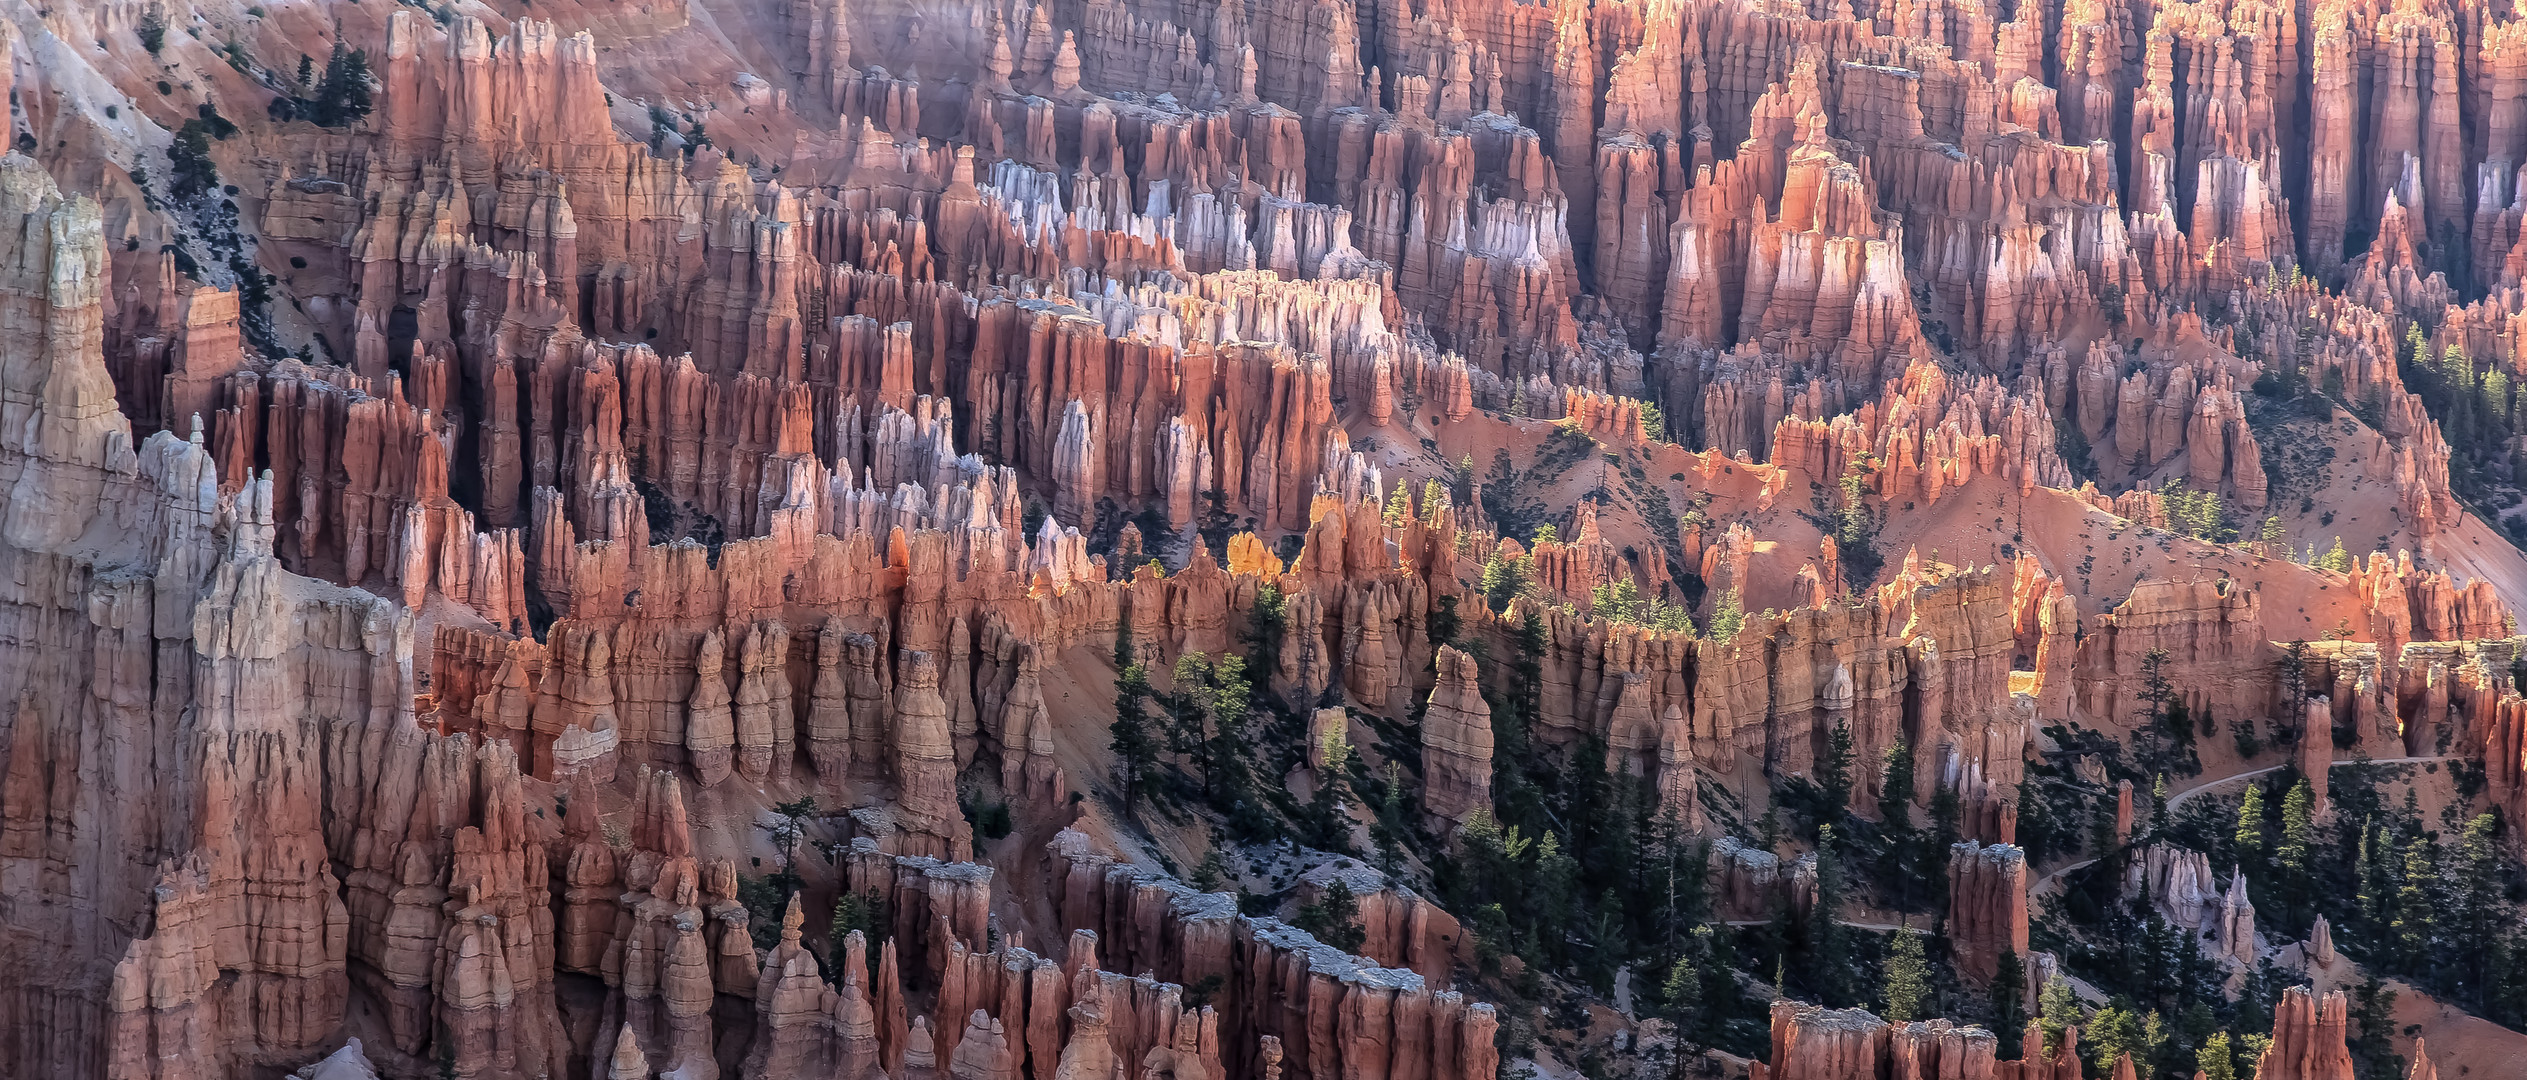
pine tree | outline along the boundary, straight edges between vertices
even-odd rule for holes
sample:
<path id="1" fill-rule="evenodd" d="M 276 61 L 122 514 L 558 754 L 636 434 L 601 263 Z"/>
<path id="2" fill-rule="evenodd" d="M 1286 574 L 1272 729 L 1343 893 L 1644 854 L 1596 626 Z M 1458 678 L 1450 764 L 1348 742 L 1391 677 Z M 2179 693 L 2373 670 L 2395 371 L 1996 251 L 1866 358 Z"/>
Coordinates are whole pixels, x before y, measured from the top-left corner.
<path id="1" fill-rule="evenodd" d="M 1929 994 L 1929 975 L 1920 935 L 1909 929 L 1899 928 L 1891 935 L 1884 964 L 1883 1018 L 1891 1023 L 1904 1023 L 1923 1017 L 1922 1004 Z"/>
<path id="2" fill-rule="evenodd" d="M 1172 672 L 1175 691 L 1165 698 L 1170 721 L 1167 742 L 1170 751 L 1191 756 L 1195 771 L 1204 774 L 1207 783 L 1207 766 L 1201 755 L 1209 740 L 1207 713 L 1209 699 L 1207 688 L 1211 675 L 1211 669 L 1207 656 L 1198 652 L 1186 652 L 1178 657 Z"/>
<path id="3" fill-rule="evenodd" d="M 1345 727 L 1338 725 L 1327 729 L 1319 739 L 1317 759 L 1324 762 L 1323 768 L 1317 770 L 1319 781 L 1307 806 L 1306 817 L 1314 833 L 1311 842 L 1321 849 L 1347 854 L 1351 850 L 1349 817 L 1340 809 L 1350 798 L 1348 775 L 1354 756 Z"/>
<path id="4" fill-rule="evenodd" d="M 2393 1051 L 2395 991 L 2387 989 L 2374 974 L 2352 993 L 2352 1005 L 2349 1016 L 2351 1035 L 2347 1040 L 2347 1048 L 2361 1076 L 2389 1080 L 2405 1076 L 2402 1058 Z"/>
<path id="5" fill-rule="evenodd" d="M 2311 565 L 2318 569 L 2348 574 L 2352 568 L 2353 558 L 2346 548 L 2341 537 L 2337 535 L 2331 548 L 2315 558 Z"/>
<path id="6" fill-rule="evenodd" d="M 337 40 L 313 99 L 305 111 L 307 118 L 321 126 L 330 127 L 346 126 L 368 116 L 372 109 L 372 77 L 364 50 L 349 49 Z"/>
<path id="7" fill-rule="evenodd" d="M 1732 589 L 1722 595 L 1711 617 L 1708 629 L 1711 640 L 1725 643 L 1731 642 L 1744 627 L 1746 620 L 1738 590 Z"/>
<path id="8" fill-rule="evenodd" d="M 1827 753 L 1817 764 L 1817 784 L 1821 797 L 1818 815 L 1820 848 L 1826 843 L 1827 829 L 1841 821 L 1847 812 L 1853 788 L 1854 739 L 1847 723 L 1838 722 L 1829 738 Z"/>
<path id="9" fill-rule="evenodd" d="M 2436 935 L 2436 913 L 2429 887 L 2434 878 L 2432 845 L 2425 840 L 2417 840 L 2406 847 L 2403 883 L 2397 895 L 2395 915 L 2391 926 L 2395 945 L 2402 958 L 2404 971 L 2426 973 L 2433 958 L 2433 942 Z"/>
<path id="10" fill-rule="evenodd" d="M 2240 868 L 2253 876 L 2261 866 L 2264 836 L 2264 806 L 2261 785 L 2250 781 L 2243 796 L 2233 839 Z"/>
<path id="11" fill-rule="evenodd" d="M 1188 882 L 1201 892 L 1219 892 L 1227 882 L 1227 868 L 1222 858 L 1218 847 L 1214 846 L 1205 852 Z"/>
<path id="12" fill-rule="evenodd" d="M 1205 706 L 1211 721 L 1211 738 L 1201 747 L 1199 757 L 1205 768 L 1204 790 L 1213 807 L 1225 811 L 1246 804 L 1253 787 L 1254 754 L 1246 723 L 1252 700 L 1252 684 L 1247 675 L 1247 658 L 1224 652 L 1211 666 Z"/>
<path id="13" fill-rule="evenodd" d="M 2312 817 L 2313 793 L 2308 781 L 2302 779 L 2285 794 L 2282 809 L 2282 834 L 2275 850 L 2275 869 L 2280 882 L 2279 891 L 2284 902 L 2285 926 L 2296 927 L 2298 914 L 2303 908 L 2307 898 L 2311 855 L 2315 841 Z"/>
<path id="14" fill-rule="evenodd" d="M 2022 785 L 2019 801 L 2018 842 L 2026 854 L 2028 864 L 2032 867 L 2063 850 L 2060 825 L 2055 821 L 2051 808 L 2051 802 L 2035 784 L 2035 778 L 2031 776 Z M 2076 848 L 2076 836 L 2068 841 L 2070 848 Z"/>
<path id="15" fill-rule="evenodd" d="M 1358 921 L 1359 907 L 1357 897 L 1345 882 L 1338 878 L 1329 884 L 1318 901 L 1301 907 L 1292 920 L 1292 925 L 1313 935 L 1320 941 L 1348 953 L 1355 953 L 1365 944 L 1367 933 Z"/>
<path id="16" fill-rule="evenodd" d="M 147 51 L 154 56 L 159 55 L 162 51 L 166 32 L 168 27 L 163 10 L 154 3 L 144 11 L 136 29 L 136 35 Z"/>
<path id="17" fill-rule="evenodd" d="M 818 814 L 814 795 L 777 804 L 772 807 L 773 819 L 769 824 L 757 824 L 766 832 L 778 858 L 779 866 L 772 878 L 775 885 L 780 887 L 783 897 L 803 886 L 795 861 L 797 847 L 805 836 L 807 823 Z"/>
<path id="18" fill-rule="evenodd" d="M 2499 818 L 2487 812 L 2470 820 L 2464 830 L 2451 883 L 2454 901 L 2449 930 L 2460 940 L 2478 946 L 2462 950 L 2458 962 L 2467 989 L 2479 1007 L 2490 970 L 2487 964 L 2492 949 L 2481 946 L 2496 942 L 2505 911 L 2500 876 L 2500 856 L 2494 840 Z"/>
<path id="19" fill-rule="evenodd" d="M 2285 646 L 2274 667 L 2278 691 L 2276 726 L 2286 740 L 2296 739 L 2305 716 L 2305 704 L 2308 694 L 2307 677 L 2308 653 L 2305 641 L 2294 641 Z"/>
<path id="20" fill-rule="evenodd" d="M 2147 1066 L 2148 1049 L 2140 1020 L 2128 1009 L 2117 1003 L 2100 1008 L 2081 1029 L 2081 1046 L 2099 1075 L 2111 1075 L 2117 1060 L 2129 1054 L 2139 1075 L 2155 1075 Z"/>
<path id="21" fill-rule="evenodd" d="M 1916 776 L 1912 753 L 1900 737 L 1882 753 L 1881 772 L 1881 785 L 1878 803 L 1881 818 L 1889 829 L 1909 830 L 1912 826 L 1911 813 Z"/>
<path id="22" fill-rule="evenodd" d="M 1689 955 L 1679 954 L 1669 968 L 1661 990 L 1661 996 L 1682 1045 L 1679 1052 L 1691 1047 L 1692 1034 L 1700 1030 L 1702 998 L 1700 974 Z"/>
<path id="23" fill-rule="evenodd" d="M 1828 1005 L 1850 1002 L 1855 995 L 1850 985 L 1854 965 L 1847 933 L 1836 917 L 1847 890 L 1841 859 L 1836 855 L 1837 830 L 1829 824 L 1821 829 L 1816 854 L 1815 898 L 1801 932 L 1806 946 L 1801 975 L 1803 983 L 1815 989 Z"/>
<path id="24" fill-rule="evenodd" d="M 1146 711 L 1146 703 L 1151 692 L 1144 667 L 1137 663 L 1125 667 L 1117 677 L 1116 718 L 1109 727 L 1111 746 L 1116 763 L 1118 785 L 1121 789 L 1127 811 L 1134 807 L 1141 796 L 1154 790 L 1159 742 L 1151 730 Z"/>
<path id="25" fill-rule="evenodd" d="M 2236 1080 L 2236 1055 L 2230 1035 L 2224 1030 L 2212 1034 L 2197 1051 L 2198 1080 Z"/>
<path id="26" fill-rule="evenodd" d="M 2045 984 L 2039 996 L 2039 1022 L 2047 1040 L 2046 1052 L 2050 1053 L 2060 1046 L 2064 1030 L 2081 1022 L 2081 1013 L 2075 997 L 2064 976 L 2057 971 Z"/>
<path id="27" fill-rule="evenodd" d="M 831 955 L 838 958 L 842 955 L 848 936 L 855 931 L 861 933 L 869 946 L 876 947 L 887 937 L 889 921 L 882 896 L 877 891 L 853 892 L 846 890 L 837 897 L 833 914 L 828 927 Z M 837 963 L 829 965 L 828 973 L 830 980 L 839 983 L 844 974 L 844 966 Z"/>
<path id="28" fill-rule="evenodd" d="M 1526 560 L 1507 558 L 1495 550 L 1486 560 L 1481 577 L 1481 588 L 1488 606 L 1496 613 L 1504 613 L 1513 599 L 1524 589 Z"/>
<path id="29" fill-rule="evenodd" d="M 1990 1000 L 1995 1032 L 1999 1040 L 1999 1057 L 2016 1059 L 2024 1054 L 2021 1045 L 2026 1018 L 2024 1014 L 2025 970 L 2023 963 L 2014 949 L 2005 948 L 1999 958 L 1996 974 L 1989 987 Z"/>
<path id="30" fill-rule="evenodd" d="M 2354 867 L 2357 909 L 2365 930 L 2375 930 L 2392 893 L 2385 869 L 2387 860 L 2393 857 L 2392 843 L 2384 829 L 2371 818 L 2364 821 L 2359 840 Z"/>
<path id="31" fill-rule="evenodd" d="M 1574 891 L 1578 872 L 1576 862 L 1564 847 L 1558 834 L 1548 831 L 1535 845 L 1535 858 L 1527 912 L 1536 931 L 1535 936 L 1545 955 L 1559 959 L 1563 952 L 1564 928 L 1572 924 Z"/>

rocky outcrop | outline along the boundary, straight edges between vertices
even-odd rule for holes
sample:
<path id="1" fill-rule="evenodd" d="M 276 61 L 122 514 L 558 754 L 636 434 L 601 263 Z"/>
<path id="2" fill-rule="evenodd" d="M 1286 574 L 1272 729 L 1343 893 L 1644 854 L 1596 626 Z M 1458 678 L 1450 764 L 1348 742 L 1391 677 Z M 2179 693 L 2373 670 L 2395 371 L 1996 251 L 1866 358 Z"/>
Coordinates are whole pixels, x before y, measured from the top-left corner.
<path id="1" fill-rule="evenodd" d="M 1491 803 L 1493 736 L 1490 709 L 1478 686 L 1479 672 L 1474 658 L 1443 644 L 1436 653 L 1437 677 L 1421 719 L 1423 750 L 1423 811 L 1434 818 L 1457 824 L 1476 809 L 1489 810 Z"/>
<path id="2" fill-rule="evenodd" d="M 2347 1080 L 2355 1074 L 2346 1042 L 2348 1007 L 2345 995 L 2338 990 L 2317 994 L 2305 986 L 2286 989 L 2276 1006 L 2272 1041 L 2258 1060 L 2256 1075 L 2281 1080 Z"/>
<path id="3" fill-rule="evenodd" d="M 1985 846 L 1969 841 L 1953 846 L 1949 866 L 1949 933 L 1958 973 L 1970 979 L 1987 981 L 1997 973 L 2002 953 L 2030 956 L 2028 933 L 2027 865 L 2024 850 L 2003 843 Z"/>
<path id="4" fill-rule="evenodd" d="M 1188 984 L 1219 975 L 1227 1002 L 1218 1019 L 1222 1060 L 1231 1070 L 1260 1070 L 1254 1039 L 1265 1034 L 1279 1039 L 1294 1068 L 1346 1068 L 1409 1053 L 1436 1077 L 1490 1076 L 1499 1064 L 1490 1040 L 1498 1021 L 1491 1006 L 1432 988 L 1421 974 L 1344 956 L 1277 920 L 1242 917 L 1226 894 L 1208 894 L 1091 853 L 1086 836 L 1066 831 L 1050 848 L 1062 871 L 1055 902 L 1065 921 L 1095 932 L 1087 941 L 1099 962 L 1154 970 L 1157 976 Z M 1416 926 L 1407 941 L 1439 943 Z M 1448 961 L 1414 958 L 1415 967 Z M 1074 964 L 1083 943 L 1073 939 Z M 1289 986 L 1304 988 L 1302 993 L 1277 990 Z"/>
<path id="5" fill-rule="evenodd" d="M 2223 963 L 2251 970 L 2260 956 L 2255 934 L 2255 909 L 2248 896 L 2244 875 L 2236 872 L 2225 888 L 2214 878 L 2208 855 L 2166 844 L 2153 844 L 2126 862 L 2124 891 L 2127 896 L 2144 897 L 2171 925 L 2199 934 L 2207 940 L 2208 950 Z"/>
<path id="6" fill-rule="evenodd" d="M 2062 1053 L 2051 1059 L 2044 1058 L 2042 1031 L 2025 1043 L 2029 1051 L 2023 1061 L 1996 1061 L 1998 1040 L 1990 1030 L 1940 1019 L 1890 1024 L 1861 1009 L 1834 1010 L 1787 1000 L 1772 1003 L 1770 1059 L 1751 1062 L 1749 1075 L 1757 1080 L 1856 1080 L 1873 1077 L 1953 1077 L 1962 1080 L 1992 1080 L 2003 1077 L 2078 1077 L 2081 1066 L 2067 1048 L 2075 1043 L 2077 1031 L 2072 1028 Z"/>

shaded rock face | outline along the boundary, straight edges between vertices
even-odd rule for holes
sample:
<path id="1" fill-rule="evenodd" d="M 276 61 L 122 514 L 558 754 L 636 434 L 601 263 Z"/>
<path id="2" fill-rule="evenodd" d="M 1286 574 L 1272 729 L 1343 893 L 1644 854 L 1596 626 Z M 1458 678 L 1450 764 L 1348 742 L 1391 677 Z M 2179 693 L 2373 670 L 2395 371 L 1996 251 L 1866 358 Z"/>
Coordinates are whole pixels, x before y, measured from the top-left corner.
<path id="1" fill-rule="evenodd" d="M 2028 868 L 2024 850 L 2003 843 L 1985 846 L 1969 841 L 1953 846 L 1949 868 L 1949 932 L 1958 972 L 1969 979 L 1987 981 L 1998 972 L 2002 954 L 2009 951 L 2023 958 L 2030 955 L 2028 935 Z"/>
<path id="2" fill-rule="evenodd" d="M 1489 704 L 1481 697 L 1476 660 L 1444 644 L 1437 650 L 1437 678 L 1421 720 L 1424 769 L 1423 810 L 1432 817 L 1459 823 L 1473 810 L 1490 808 L 1494 742 Z"/>
<path id="3" fill-rule="evenodd" d="M 2024 1062 L 1996 1062 L 1997 1038 L 1985 1028 L 1936 1020 L 1889 1024 L 1862 1009 L 1834 1010 L 1793 1001 L 1775 1001 L 1771 1013 L 1771 1046 L 1769 1059 L 1751 1063 L 1751 1074 L 1761 1080 L 1860 1080 L 1876 1077 L 1952 1077 L 1958 1080 L 1991 1080 L 1996 1077 L 2050 1076 L 2049 1063 L 2040 1059 L 2041 1038 L 2031 1044 L 2039 1049 Z M 2078 1066 L 2074 1060 L 2067 1076 L 2077 1077 Z"/>
<path id="4" fill-rule="evenodd" d="M 2346 1080 L 2355 1074 L 2346 1042 L 2348 1006 L 2345 994 L 2337 990 L 2317 994 L 2304 987 L 2287 988 L 2276 1007 L 2272 1042 L 2258 1061 L 2256 1075 L 2284 1080 Z"/>

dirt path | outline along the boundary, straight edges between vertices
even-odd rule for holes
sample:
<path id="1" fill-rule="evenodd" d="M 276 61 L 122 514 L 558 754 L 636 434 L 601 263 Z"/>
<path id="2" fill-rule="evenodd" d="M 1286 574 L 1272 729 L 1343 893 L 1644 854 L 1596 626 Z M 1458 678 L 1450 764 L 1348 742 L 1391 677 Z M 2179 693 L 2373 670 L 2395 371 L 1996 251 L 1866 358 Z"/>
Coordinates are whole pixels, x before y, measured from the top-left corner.
<path id="1" fill-rule="evenodd" d="M 2199 794 L 2289 767 L 2294 763 L 2285 763 L 2247 771 L 2203 782 L 2171 794 L 2167 804 L 2167 812 L 2172 813 L 2186 801 Z M 2447 760 L 2458 755 L 2431 755 L 2380 759 L 2346 759 L 2333 761 L 2330 767 L 2336 768 L 2362 764 L 2382 765 L 2411 764 Z M 2062 866 L 2038 879 L 2029 889 L 2030 899 L 2047 892 L 2066 874 L 2094 864 L 2099 860 L 2092 858 Z"/>

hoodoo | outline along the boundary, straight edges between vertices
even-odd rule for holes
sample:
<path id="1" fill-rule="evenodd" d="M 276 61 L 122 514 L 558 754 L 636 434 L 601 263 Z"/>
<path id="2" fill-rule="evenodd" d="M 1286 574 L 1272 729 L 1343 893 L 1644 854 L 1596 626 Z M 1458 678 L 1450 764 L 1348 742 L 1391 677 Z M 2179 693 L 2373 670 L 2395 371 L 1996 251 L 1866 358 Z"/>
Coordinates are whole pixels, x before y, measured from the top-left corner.
<path id="1" fill-rule="evenodd" d="M 2511 896 L 2527 813 L 2527 353 L 2527 19 L 2487 2 L 1503 0 L 822 0 L 0 1 L 0 81 L 0 600 L 0 1076 L 117 1080 L 1489 1080 L 1509 1076 L 2214 1080 L 2496 1076 L 2527 1052 L 2527 922 Z"/>

